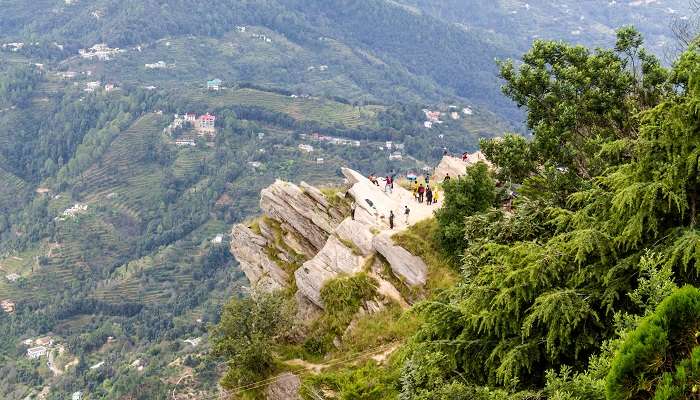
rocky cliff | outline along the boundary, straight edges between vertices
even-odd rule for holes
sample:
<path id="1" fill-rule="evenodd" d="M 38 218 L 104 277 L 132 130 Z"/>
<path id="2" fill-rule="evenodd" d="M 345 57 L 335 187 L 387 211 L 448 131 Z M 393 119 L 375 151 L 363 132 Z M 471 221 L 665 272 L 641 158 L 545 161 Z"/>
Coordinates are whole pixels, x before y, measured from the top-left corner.
<path id="1" fill-rule="evenodd" d="M 378 187 L 356 171 L 342 169 L 347 182 L 341 189 L 323 191 L 302 182 L 299 186 L 279 180 L 262 191 L 260 205 L 264 215 L 253 222 L 233 226 L 231 249 L 255 290 L 272 291 L 296 287 L 296 297 L 301 306 L 324 309 L 320 293 L 326 282 L 341 275 L 351 275 L 365 271 L 378 281 L 380 295 L 406 305 L 396 285 L 404 285 L 415 288 L 425 285 L 428 271 L 424 262 L 393 242 L 392 235 L 419 220 L 429 217 L 435 208 L 415 202 L 412 193 L 396 185 L 393 190 L 386 190 L 383 181 Z M 394 230 L 389 229 L 389 214 L 394 211 Z M 409 218 L 404 215 L 405 205 L 410 208 Z M 353 218 L 351 214 L 351 207 L 355 209 Z"/>

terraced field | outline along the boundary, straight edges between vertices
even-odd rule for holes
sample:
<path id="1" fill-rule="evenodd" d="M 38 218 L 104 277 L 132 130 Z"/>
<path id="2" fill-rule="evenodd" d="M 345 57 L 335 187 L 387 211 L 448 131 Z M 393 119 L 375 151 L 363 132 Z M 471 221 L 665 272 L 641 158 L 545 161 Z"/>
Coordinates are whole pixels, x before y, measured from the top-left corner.
<path id="1" fill-rule="evenodd" d="M 199 261 L 207 245 L 207 241 L 217 234 L 228 232 L 229 226 L 220 221 L 210 221 L 184 238 L 164 248 L 152 256 L 145 257 L 120 267 L 109 281 L 95 290 L 92 295 L 93 298 L 111 303 L 137 302 L 144 304 L 154 304 L 173 296 L 177 296 L 185 292 L 190 285 L 195 284 L 194 277 L 196 271 L 193 266 L 202 265 Z"/>
<path id="2" fill-rule="evenodd" d="M 206 104 L 213 108 L 223 107 L 235 105 L 246 106 L 255 106 L 287 114 L 299 121 L 314 121 L 329 126 L 339 124 L 352 128 L 363 126 L 375 126 L 377 114 L 384 108 L 380 106 L 366 106 L 361 108 L 346 104 L 324 99 L 310 98 L 294 98 L 285 95 L 252 89 L 245 88 L 225 90 L 217 93 L 212 93 L 202 90 L 193 90 L 186 96 L 195 101 Z"/>
<path id="3" fill-rule="evenodd" d="M 15 175 L 5 170 L 0 167 L 0 212 L 4 210 L 18 206 L 22 199 L 29 188 L 25 181 L 24 181 Z"/>
<path id="4" fill-rule="evenodd" d="M 88 202 L 99 202 L 108 207 L 121 212 L 129 218 L 140 221 L 142 211 L 158 205 L 160 182 L 162 178 L 162 171 L 151 163 L 145 161 L 152 149 L 152 143 L 160 133 L 160 116 L 156 114 L 147 114 L 139 119 L 127 130 L 118 135 L 102 158 L 79 178 L 80 192 Z"/>

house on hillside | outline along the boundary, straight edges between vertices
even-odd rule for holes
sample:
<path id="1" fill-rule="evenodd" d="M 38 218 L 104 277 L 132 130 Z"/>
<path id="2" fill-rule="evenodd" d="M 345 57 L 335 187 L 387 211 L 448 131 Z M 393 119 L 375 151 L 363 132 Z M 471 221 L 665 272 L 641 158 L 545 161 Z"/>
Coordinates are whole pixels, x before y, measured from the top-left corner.
<path id="1" fill-rule="evenodd" d="M 45 336 L 47 337 L 42 337 L 35 340 L 34 343 L 38 346 L 45 346 L 49 347 L 53 345 L 54 341 L 52 337 L 50 336 Z"/>
<path id="2" fill-rule="evenodd" d="M 48 354 L 48 348 L 44 346 L 36 346 L 38 347 L 34 347 L 27 350 L 27 357 L 30 359 L 37 359 Z"/>
<path id="3" fill-rule="evenodd" d="M 167 68 L 167 64 L 163 61 L 158 61 L 155 63 L 149 63 L 145 64 L 145 68 L 148 69 L 165 69 Z"/>
<path id="4" fill-rule="evenodd" d="M 299 144 L 298 149 L 304 152 L 305 152 L 309 153 L 314 151 L 314 150 L 313 146 L 305 144 Z"/>
<path id="5" fill-rule="evenodd" d="M 223 80 L 218 79 L 215 79 L 207 81 L 207 90 L 214 91 L 218 91 L 221 89 L 222 81 Z"/>
<path id="6" fill-rule="evenodd" d="M 188 146 L 195 147 L 196 145 L 195 141 L 191 139 L 176 139 L 175 142 L 176 146 Z"/>
<path id="7" fill-rule="evenodd" d="M 389 160 L 392 161 L 401 161 L 403 158 L 401 153 L 399 152 L 395 152 L 389 155 Z"/>
<path id="8" fill-rule="evenodd" d="M 215 123 L 216 117 L 208 113 L 197 118 L 195 125 L 195 128 L 198 134 L 202 136 L 207 135 L 214 136 L 216 133 Z"/>
<path id="9" fill-rule="evenodd" d="M 9 314 L 13 313 L 15 310 L 15 304 L 12 300 L 7 299 L 0 302 L 0 308 L 5 312 Z"/>
<path id="10" fill-rule="evenodd" d="M 192 113 L 186 113 L 184 118 L 185 122 L 189 122 L 194 123 L 196 120 L 197 119 L 196 114 Z"/>
<path id="11" fill-rule="evenodd" d="M 11 274 L 7 274 L 6 277 L 7 280 L 14 283 L 15 282 L 20 278 L 20 275 L 19 275 L 15 273 L 9 273 Z"/>
<path id="12" fill-rule="evenodd" d="M 85 84 L 85 88 L 84 91 L 87 92 L 93 92 L 102 86 L 100 81 L 91 81 L 93 82 L 88 82 Z"/>

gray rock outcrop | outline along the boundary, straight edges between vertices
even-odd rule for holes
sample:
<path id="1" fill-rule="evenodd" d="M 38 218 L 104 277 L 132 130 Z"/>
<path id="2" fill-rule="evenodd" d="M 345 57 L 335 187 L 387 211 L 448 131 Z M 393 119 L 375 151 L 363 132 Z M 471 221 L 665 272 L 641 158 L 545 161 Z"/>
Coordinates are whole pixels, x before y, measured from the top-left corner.
<path id="1" fill-rule="evenodd" d="M 268 241 L 263 237 L 255 233 L 250 229 L 244 225 L 236 225 L 232 231 L 231 251 L 239 262 L 243 271 L 254 289 L 265 291 L 273 291 L 285 288 L 288 284 L 289 275 L 274 262 L 267 254 Z"/>
<path id="2" fill-rule="evenodd" d="M 302 182 L 305 189 L 290 183 L 277 180 L 274 184 L 262 190 L 260 206 L 265 215 L 284 224 L 286 230 L 306 239 L 318 252 L 323 247 L 329 236 L 342 217 L 339 212 L 332 207 L 320 191 Z"/>
<path id="3" fill-rule="evenodd" d="M 326 243 L 322 250 L 313 258 L 302 265 L 303 266 L 294 273 L 298 290 L 311 301 L 318 306 L 323 308 L 320 292 L 325 283 L 330 280 L 341 275 L 352 275 L 361 271 L 365 259 L 343 243 L 336 236 L 331 236 Z"/>
<path id="4" fill-rule="evenodd" d="M 301 385 L 301 381 L 299 377 L 291 373 L 284 373 L 277 377 L 266 389 L 265 395 L 268 400 L 296 400 L 301 399 L 299 392 Z"/>
<path id="5" fill-rule="evenodd" d="M 409 253 L 406 249 L 395 244 L 392 239 L 390 233 L 384 232 L 373 238 L 373 248 L 386 259 L 395 275 L 405 283 L 411 286 L 421 286 L 425 285 L 427 277 L 427 266 L 422 259 Z"/>

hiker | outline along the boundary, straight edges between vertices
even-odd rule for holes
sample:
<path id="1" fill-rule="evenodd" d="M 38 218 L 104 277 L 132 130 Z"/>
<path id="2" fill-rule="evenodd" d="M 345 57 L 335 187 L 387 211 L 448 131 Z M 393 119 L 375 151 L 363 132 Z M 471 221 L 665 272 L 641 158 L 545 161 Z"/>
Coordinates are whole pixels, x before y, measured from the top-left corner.
<path id="1" fill-rule="evenodd" d="M 389 223 L 390 229 L 394 230 L 394 215 L 393 211 L 390 211 L 389 218 Z"/>
<path id="2" fill-rule="evenodd" d="M 405 207 L 404 213 L 405 217 L 405 219 L 407 226 L 409 223 L 409 218 L 410 210 L 406 204 Z"/>
<path id="3" fill-rule="evenodd" d="M 414 199 L 417 201 L 418 201 L 418 189 L 417 184 L 414 183 L 412 186 L 412 190 Z"/>
<path id="4" fill-rule="evenodd" d="M 385 181 L 385 192 L 392 193 L 393 189 L 393 181 L 391 177 L 390 176 L 386 176 Z"/>
<path id="5" fill-rule="evenodd" d="M 356 204 L 354 201 L 351 204 L 351 219 L 354 220 L 355 220 L 355 216 Z"/>
<path id="6" fill-rule="evenodd" d="M 433 199 L 433 194 L 432 190 L 429 185 L 426 190 L 426 195 L 425 193 L 426 199 L 426 201 L 428 205 L 432 205 Z"/>
<path id="7" fill-rule="evenodd" d="M 420 184 L 418 188 L 418 201 L 419 203 L 423 203 L 425 191 L 425 186 L 424 188 L 423 184 Z"/>
<path id="8" fill-rule="evenodd" d="M 430 179 L 430 174 L 426 174 L 425 179 L 426 186 L 427 185 L 429 185 Z"/>
<path id="9" fill-rule="evenodd" d="M 468 152 L 464 152 L 462 155 L 462 160 L 463 162 L 467 162 L 469 158 L 469 154 Z"/>
<path id="10" fill-rule="evenodd" d="M 446 175 L 443 181 L 444 182 L 446 182 L 450 180 L 452 178 L 449 175 L 449 173 L 446 173 Z"/>
<path id="11" fill-rule="evenodd" d="M 433 201 L 432 199 L 433 204 L 437 204 L 438 202 L 438 191 L 435 191 L 433 194 Z"/>

